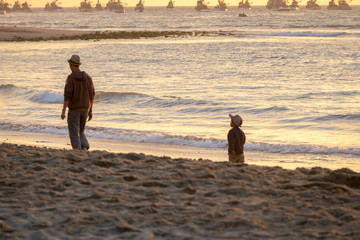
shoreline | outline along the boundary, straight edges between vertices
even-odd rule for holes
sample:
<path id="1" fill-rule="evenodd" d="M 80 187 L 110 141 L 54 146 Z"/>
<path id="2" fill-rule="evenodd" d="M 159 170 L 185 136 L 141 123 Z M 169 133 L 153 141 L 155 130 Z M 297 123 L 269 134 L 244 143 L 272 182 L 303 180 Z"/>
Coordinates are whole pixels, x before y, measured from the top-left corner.
<path id="1" fill-rule="evenodd" d="M 216 162 L 228 162 L 227 148 L 205 148 L 171 144 L 157 143 L 133 142 L 115 139 L 107 139 L 87 136 L 90 143 L 90 151 L 105 151 L 117 153 L 130 153 L 143 154 L 157 156 L 164 156 L 172 158 L 183 158 L 197 160 L 201 159 Z M 359 168 L 353 168 L 354 164 L 346 164 L 346 161 L 339 162 L 335 161 L 308 161 L 315 156 L 312 156 L 299 154 L 298 156 L 292 156 L 292 160 L 287 154 L 278 153 L 256 152 L 246 151 L 246 144 L 245 147 L 245 164 L 254 164 L 259 166 L 276 167 L 281 167 L 285 169 L 294 170 L 297 168 L 309 168 L 318 167 L 327 168 L 333 170 L 344 168 L 348 168 L 353 171 L 360 172 Z M 63 150 L 71 150 L 70 140 L 68 135 L 49 133 L 42 133 L 7 130 L 0 130 L 0 143 L 7 143 L 16 144 L 39 147 L 45 147 Z"/>
<path id="2" fill-rule="evenodd" d="M 2 212 L 0 219 L 0 238 L 43 239 L 91 239 L 95 238 L 118 239 L 239 239 L 257 239 L 261 238 L 274 239 L 355 239 L 360 237 L 360 211 L 359 207 L 360 195 L 360 174 L 347 169 L 332 170 L 321 168 L 287 170 L 280 167 L 268 167 L 252 165 L 235 165 L 227 162 L 197 161 L 181 158 L 176 159 L 131 153 L 127 154 L 102 151 L 94 151 L 86 152 L 0 143 L 0 208 Z"/>
<path id="3" fill-rule="evenodd" d="M 113 39 L 131 39 L 150 38 L 163 37 L 167 38 L 172 37 L 203 36 L 207 36 L 215 34 L 220 35 L 232 35 L 229 33 L 223 33 L 207 32 L 203 31 L 199 32 L 185 31 L 95 31 L 83 30 L 85 31 L 77 30 L 51 29 L 28 27 L 6 26 L 0 26 L 0 42 L 14 42 L 33 41 L 37 42 L 42 41 L 53 41 L 76 40 L 90 40 Z"/>
<path id="4" fill-rule="evenodd" d="M 227 161 L 226 148 L 219 152 L 218 150 L 176 145 L 156 143 L 132 142 L 113 139 L 107 139 L 91 137 L 87 136 L 90 144 L 90 151 L 105 151 L 117 153 L 132 153 L 161 156 L 165 156 L 173 158 L 185 158 L 197 160 L 200 159 L 208 159 L 211 157 L 211 161 Z M 0 143 L 5 143 L 16 144 L 39 147 L 45 147 L 63 150 L 71 150 L 70 140 L 68 135 L 55 134 L 49 133 L 43 133 L 27 132 L 4 130 L 0 130 Z"/>

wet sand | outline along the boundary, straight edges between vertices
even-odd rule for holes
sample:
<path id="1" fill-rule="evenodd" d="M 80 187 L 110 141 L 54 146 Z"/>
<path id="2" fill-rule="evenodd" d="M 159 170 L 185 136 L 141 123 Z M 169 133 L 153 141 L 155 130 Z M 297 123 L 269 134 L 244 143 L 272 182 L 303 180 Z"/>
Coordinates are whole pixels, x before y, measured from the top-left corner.
<path id="1" fill-rule="evenodd" d="M 1 143 L 0 148 L 0 239 L 360 239 L 360 174 L 347 169 L 333 170 L 319 168 L 288 170 L 278 167 L 270 167 L 251 165 L 234 165 L 227 162 L 217 162 L 179 158 L 158 157 L 135 153 L 115 153 L 103 151 L 84 152 Z"/>
<path id="2" fill-rule="evenodd" d="M 227 161 L 228 159 L 226 146 L 222 148 L 207 148 L 160 143 L 133 142 L 116 139 L 107 139 L 87 136 L 91 146 L 90 150 L 97 150 L 118 153 L 127 153 L 132 152 L 158 156 L 168 156 L 172 158 L 204 159 L 216 162 Z M 277 153 L 273 153 L 269 154 L 265 152 L 248 151 L 245 144 L 245 163 L 263 166 L 279 166 L 288 169 L 295 169 L 299 167 L 309 168 L 318 167 L 328 168 L 334 170 L 343 168 L 347 168 L 360 173 L 360 168 L 354 159 L 344 159 L 341 161 L 319 161 L 316 159 L 311 159 L 313 156 L 298 154 L 295 159 L 287 154 Z M 11 131 L 2 129 L 0 132 L 0 143 L 7 143 L 31 146 L 52 148 L 59 149 L 71 149 L 70 141 L 68 134 L 58 134 L 42 132 L 43 133 L 16 131 Z"/>
<path id="3" fill-rule="evenodd" d="M 214 34 L 221 35 L 225 35 L 225 33 L 196 32 L 176 31 L 107 31 L 103 32 L 95 31 L 83 31 L 71 30 L 49 29 L 27 27 L 7 26 L 0 26 L 0 41 L 28 41 L 69 40 L 89 40 L 112 39 L 135 39 L 144 38 L 167 37 L 195 36 L 201 36 Z"/>
<path id="4" fill-rule="evenodd" d="M 47 39 L 64 37 L 68 37 L 77 36 L 79 35 L 91 33 L 90 31 L 83 31 L 63 30 L 51 29 L 47 29 L 28 27 L 5 26 L 0 26 L 0 40 L 3 41 L 19 40 L 24 39 L 22 40 L 37 39 Z"/>

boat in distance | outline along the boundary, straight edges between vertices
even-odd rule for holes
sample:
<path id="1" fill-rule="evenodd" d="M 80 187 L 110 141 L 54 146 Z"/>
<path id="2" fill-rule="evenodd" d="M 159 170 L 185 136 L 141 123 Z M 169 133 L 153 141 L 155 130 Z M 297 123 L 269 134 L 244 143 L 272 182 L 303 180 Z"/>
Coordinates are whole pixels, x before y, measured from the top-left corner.
<path id="1" fill-rule="evenodd" d="M 319 4 L 317 4 L 316 0 L 310 0 L 307 2 L 306 9 L 313 10 L 321 10 L 321 6 L 320 8 Z"/>
<path id="2" fill-rule="evenodd" d="M 44 10 L 46 11 L 55 12 L 64 12 L 64 9 L 62 7 L 58 6 L 57 1 L 58 0 L 53 0 L 55 1 L 51 2 L 51 4 L 47 3 L 45 6 Z"/>
<path id="3" fill-rule="evenodd" d="M 300 8 L 297 0 L 293 0 L 291 5 L 289 6 L 291 10 L 299 10 Z"/>
<path id="4" fill-rule="evenodd" d="M 289 7 L 286 3 L 286 0 L 269 0 L 267 3 L 266 8 L 273 11 L 289 11 L 291 10 L 290 5 Z"/>
<path id="5" fill-rule="evenodd" d="M 145 8 L 144 7 L 144 1 L 142 0 L 138 0 L 140 1 L 136 4 L 135 11 L 138 12 L 146 12 Z"/>
<path id="6" fill-rule="evenodd" d="M 101 4 L 99 0 L 98 0 L 97 4 L 95 6 L 94 10 L 96 11 L 100 11 L 104 10 L 104 9 Z"/>
<path id="7" fill-rule="evenodd" d="M 15 2 L 11 10 L 11 12 L 32 12 L 29 5 L 26 1 L 20 5 L 19 1 L 15 1 Z"/>
<path id="8" fill-rule="evenodd" d="M 0 0 L 0 13 L 4 15 L 7 13 L 11 12 L 10 4 L 6 2 L 5 2 L 2 0 Z"/>
<path id="9" fill-rule="evenodd" d="M 206 4 L 205 4 L 204 0 L 198 0 L 197 2 L 197 6 L 195 8 L 196 11 L 203 12 L 209 12 L 210 10 Z"/>
<path id="10" fill-rule="evenodd" d="M 218 5 L 214 7 L 216 8 L 213 9 L 220 11 L 226 11 L 228 10 L 227 5 L 225 2 L 225 0 L 218 0 Z"/>
<path id="11" fill-rule="evenodd" d="M 110 11 L 116 13 L 125 13 L 125 8 L 123 3 L 119 0 L 118 1 L 114 0 L 109 0 L 105 8 L 106 11 Z"/>
<path id="12" fill-rule="evenodd" d="M 346 0 L 339 0 L 338 2 L 338 6 L 335 2 L 335 0 L 331 0 L 329 3 L 329 4 L 327 8 L 329 10 L 352 10 L 352 6 L 351 8 L 348 3 L 347 4 Z"/>
<path id="13" fill-rule="evenodd" d="M 84 0 L 84 1 L 80 3 L 79 11 L 82 12 L 92 12 L 94 10 L 91 5 L 91 2 L 89 2 L 86 0 Z"/>
<path id="14" fill-rule="evenodd" d="M 167 10 L 172 11 L 175 9 L 174 6 L 174 1 L 172 0 L 170 0 L 167 6 L 166 7 Z"/>
<path id="15" fill-rule="evenodd" d="M 241 2 L 239 2 L 238 7 L 240 9 L 246 9 L 250 10 L 251 8 L 251 6 L 248 0 L 246 0 L 244 3 L 244 0 L 241 0 Z"/>

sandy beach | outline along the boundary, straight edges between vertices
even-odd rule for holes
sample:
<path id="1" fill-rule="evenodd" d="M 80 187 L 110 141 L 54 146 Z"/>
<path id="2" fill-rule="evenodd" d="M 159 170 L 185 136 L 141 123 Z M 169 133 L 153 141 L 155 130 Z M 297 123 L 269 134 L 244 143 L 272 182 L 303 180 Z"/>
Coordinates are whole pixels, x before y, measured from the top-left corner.
<path id="1" fill-rule="evenodd" d="M 82 31 L 66 30 L 48 29 L 28 27 L 6 26 L 0 26 L 0 41 L 10 41 L 14 39 L 21 39 L 25 40 L 34 39 L 46 39 L 62 37 L 68 37 L 91 33 L 91 31 Z"/>
<path id="2" fill-rule="evenodd" d="M 84 152 L 1 143 L 0 148 L 0 239 L 7 239 L 253 239 L 360 239 L 360 174 L 347 169 L 332 170 L 320 168 L 288 170 L 278 167 L 265 167 L 253 165 L 234 165 L 227 162 L 198 161 L 180 158 L 176 159 L 133 153 L 115 153 L 103 151 Z"/>

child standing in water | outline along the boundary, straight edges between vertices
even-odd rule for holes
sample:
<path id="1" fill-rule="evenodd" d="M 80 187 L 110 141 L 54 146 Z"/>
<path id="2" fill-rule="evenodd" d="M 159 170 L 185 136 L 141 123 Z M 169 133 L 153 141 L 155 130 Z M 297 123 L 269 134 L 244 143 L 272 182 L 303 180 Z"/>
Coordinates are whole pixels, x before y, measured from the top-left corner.
<path id="1" fill-rule="evenodd" d="M 232 128 L 233 129 L 229 130 L 227 138 L 228 138 L 228 149 L 229 161 L 233 163 L 244 163 L 244 145 L 246 141 L 246 137 L 245 134 L 240 128 L 243 122 L 242 118 L 238 115 L 232 116 L 234 115 L 229 114 L 229 115 L 231 119 L 231 124 L 230 124 Z"/>

